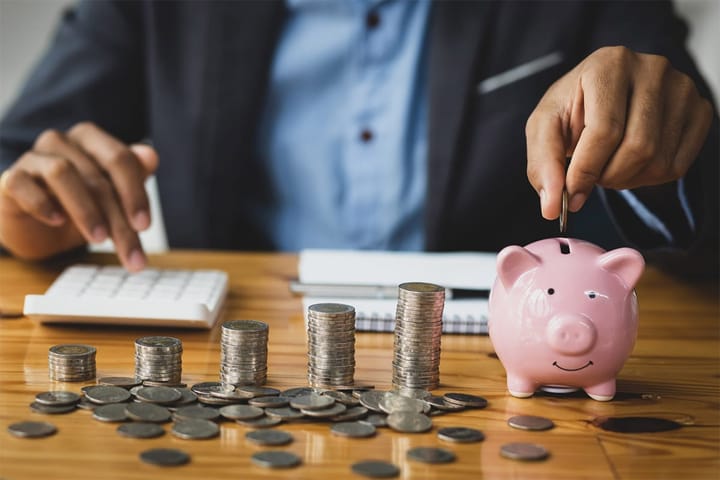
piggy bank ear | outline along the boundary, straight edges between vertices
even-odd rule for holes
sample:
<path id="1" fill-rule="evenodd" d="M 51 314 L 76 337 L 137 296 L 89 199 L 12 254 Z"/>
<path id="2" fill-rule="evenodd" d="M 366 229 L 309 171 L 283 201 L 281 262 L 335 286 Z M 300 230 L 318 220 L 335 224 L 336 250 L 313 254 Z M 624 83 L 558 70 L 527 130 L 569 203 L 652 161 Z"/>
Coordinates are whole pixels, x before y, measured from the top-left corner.
<path id="1" fill-rule="evenodd" d="M 645 263 L 641 254 L 636 250 L 629 248 L 619 248 L 602 254 L 598 259 L 598 265 L 603 269 L 619 276 L 624 282 L 628 289 L 634 288 L 643 271 Z"/>
<path id="2" fill-rule="evenodd" d="M 497 258 L 497 272 L 500 280 L 506 289 L 510 289 L 521 275 L 528 271 L 539 267 L 542 262 L 540 258 L 521 246 L 509 246 L 500 251 Z"/>

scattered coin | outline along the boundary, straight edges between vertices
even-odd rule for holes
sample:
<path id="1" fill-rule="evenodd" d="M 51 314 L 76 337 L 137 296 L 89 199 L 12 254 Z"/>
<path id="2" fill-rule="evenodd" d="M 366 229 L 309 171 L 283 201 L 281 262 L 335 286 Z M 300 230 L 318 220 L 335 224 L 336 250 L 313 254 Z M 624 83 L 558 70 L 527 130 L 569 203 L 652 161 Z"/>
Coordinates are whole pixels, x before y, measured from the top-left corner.
<path id="1" fill-rule="evenodd" d="M 406 433 L 419 433 L 427 431 L 432 428 L 432 420 L 427 416 L 420 413 L 400 411 L 401 412 L 395 412 L 387 416 L 387 424 L 394 430 Z"/>
<path id="2" fill-rule="evenodd" d="M 331 406 L 335 403 L 334 398 L 313 393 L 311 394 L 298 396 L 290 399 L 290 406 L 297 409 L 306 410 L 318 410 L 327 408 Z"/>
<path id="3" fill-rule="evenodd" d="M 196 402 L 198 399 L 197 395 L 189 389 L 184 387 L 182 388 L 175 388 L 181 395 L 180 399 L 174 402 L 169 406 L 177 407 L 190 404 Z"/>
<path id="4" fill-rule="evenodd" d="M 371 413 L 361 421 L 371 424 L 377 428 L 382 427 L 388 427 L 387 420 L 387 415 L 382 414 L 378 413 Z"/>
<path id="5" fill-rule="evenodd" d="M 380 400 L 379 405 L 380 409 L 388 414 L 403 411 L 414 412 L 418 413 L 423 412 L 426 405 L 424 401 L 414 398 L 402 396 L 394 393 L 389 392 Z"/>
<path id="6" fill-rule="evenodd" d="M 85 391 L 85 395 L 87 399 L 95 403 L 100 404 L 120 403 L 129 400 L 131 396 L 130 392 L 123 388 L 113 386 L 98 385 L 89 387 Z"/>
<path id="7" fill-rule="evenodd" d="M 482 397 L 468 394 L 458 393 L 447 393 L 443 395 L 443 399 L 448 402 L 452 404 L 460 405 L 465 407 L 478 408 L 485 408 L 488 403 L 486 399 Z"/>
<path id="8" fill-rule="evenodd" d="M 362 406 L 358 405 L 358 406 L 351 407 L 339 414 L 330 418 L 331 421 L 336 422 L 341 422 L 357 420 L 364 418 L 368 413 L 368 409 Z"/>
<path id="9" fill-rule="evenodd" d="M 289 407 L 281 407 L 279 408 L 269 408 L 265 409 L 265 415 L 279 418 L 283 420 L 296 420 L 304 418 L 304 414 L 299 410 Z"/>
<path id="10" fill-rule="evenodd" d="M 179 438 L 192 440 L 201 439 L 208 439 L 219 435 L 220 430 L 217 424 L 211 421 L 202 419 L 189 419 L 185 420 L 176 421 L 172 427 L 171 432 L 174 435 Z"/>
<path id="11" fill-rule="evenodd" d="M 219 409 L 219 413 L 224 417 L 233 420 L 258 418 L 264 415 L 264 411 L 260 408 L 249 405 L 228 405 Z"/>
<path id="12" fill-rule="evenodd" d="M 480 431 L 475 429 L 463 427 L 445 427 L 438 430 L 438 439 L 456 443 L 468 443 L 479 442 L 485 439 L 484 434 Z"/>
<path id="13" fill-rule="evenodd" d="M 62 414 L 71 412 L 76 410 L 76 405 L 50 405 L 42 404 L 38 402 L 34 402 L 30 404 L 31 410 L 37 413 L 48 414 Z"/>
<path id="14" fill-rule="evenodd" d="M 322 392 L 322 395 L 331 397 L 337 402 L 341 403 L 347 406 L 354 406 L 359 405 L 359 399 L 354 397 L 350 394 L 345 393 L 340 391 L 332 390 L 327 390 Z"/>
<path id="15" fill-rule="evenodd" d="M 287 398 L 310 394 L 315 392 L 314 388 L 306 387 L 295 387 L 282 391 L 280 395 Z"/>
<path id="16" fill-rule="evenodd" d="M 127 416 L 134 420 L 146 422 L 159 423 L 168 422 L 171 418 L 171 412 L 165 407 L 153 404 L 145 403 L 130 403 L 125 406 Z"/>
<path id="17" fill-rule="evenodd" d="M 126 405 L 122 403 L 117 404 L 107 404 L 98 406 L 93 412 L 93 418 L 100 421 L 107 422 L 122 422 L 127 420 Z"/>
<path id="18" fill-rule="evenodd" d="M 85 410 L 91 410 L 91 411 L 98 407 L 100 405 L 94 404 L 96 403 L 91 402 L 84 397 L 82 397 L 78 403 L 76 405 L 77 408 Z"/>
<path id="19" fill-rule="evenodd" d="M 204 400 L 209 400 L 213 398 L 217 399 L 226 400 L 225 404 L 228 404 L 244 402 L 255 397 L 253 393 L 240 390 L 232 390 L 226 389 L 222 386 L 213 388 L 209 386 L 210 392 L 210 398 L 203 395 L 199 397 Z"/>
<path id="20" fill-rule="evenodd" d="M 331 430 L 332 433 L 338 436 L 357 438 L 364 438 L 374 436 L 376 433 L 376 429 L 372 424 L 361 422 L 340 422 L 332 425 Z"/>
<path id="21" fill-rule="evenodd" d="M 8 426 L 8 432 L 16 437 L 27 438 L 38 438 L 52 435 L 57 432 L 57 428 L 53 425 L 46 422 L 25 421 L 14 423 Z"/>
<path id="22" fill-rule="evenodd" d="M 97 384 L 102 385 L 115 386 L 128 389 L 141 385 L 141 383 L 130 377 L 125 377 L 117 376 L 115 377 L 102 377 L 97 380 Z"/>
<path id="23" fill-rule="evenodd" d="M 239 419 L 235 422 L 246 427 L 255 428 L 268 428 L 276 426 L 282 423 L 284 421 L 279 417 L 263 416 L 258 418 L 250 419 Z"/>
<path id="24" fill-rule="evenodd" d="M 360 475 L 371 478 L 390 478 L 397 477 L 400 473 L 400 469 L 395 465 L 391 463 L 383 461 L 367 460 L 365 461 L 358 462 L 350 466 L 353 472 Z"/>
<path id="25" fill-rule="evenodd" d="M 359 398 L 360 403 L 367 408 L 375 412 L 383 412 L 379 405 L 382 400 L 387 392 L 378 391 L 374 390 L 369 390 L 362 393 Z"/>
<path id="26" fill-rule="evenodd" d="M 161 436 L 166 432 L 160 425 L 153 423 L 147 423 L 133 422 L 131 423 L 126 423 L 119 425 L 116 431 L 122 436 L 139 439 L 154 438 Z"/>
<path id="27" fill-rule="evenodd" d="M 147 402 L 159 404 L 169 404 L 177 401 L 182 398 L 181 392 L 176 389 L 168 387 L 147 387 L 143 386 L 142 388 L 138 389 L 135 395 L 140 400 Z"/>
<path id="28" fill-rule="evenodd" d="M 280 390 L 274 388 L 268 387 L 249 385 L 240 385 L 235 389 L 239 392 L 243 392 L 252 395 L 252 398 L 268 396 L 276 396 L 280 395 Z"/>
<path id="29" fill-rule="evenodd" d="M 443 397 L 439 396 L 431 396 L 422 400 L 435 409 L 445 411 L 461 411 L 465 409 L 464 405 L 450 403 L 446 401 Z"/>
<path id="30" fill-rule="evenodd" d="M 451 451 L 444 449 L 432 447 L 417 447 L 407 451 L 407 459 L 425 463 L 435 464 L 448 463 L 455 461 L 455 454 Z"/>
<path id="31" fill-rule="evenodd" d="M 220 388 L 223 390 L 228 390 L 222 383 L 218 382 L 201 382 L 191 386 L 191 391 L 197 395 L 210 395 L 212 391 L 216 391 L 214 390 Z M 234 391 L 234 387 L 230 386 L 230 391 Z"/>
<path id="32" fill-rule="evenodd" d="M 336 403 L 327 408 L 321 409 L 301 409 L 300 411 L 305 415 L 309 417 L 324 418 L 335 417 L 333 416 L 339 415 L 345 412 L 347 408 L 344 404 Z"/>
<path id="33" fill-rule="evenodd" d="M 73 392 L 63 391 L 50 391 L 37 394 L 35 398 L 36 402 L 46 405 L 60 406 L 69 405 L 74 405 L 78 403 L 80 399 L 79 395 Z"/>
<path id="34" fill-rule="evenodd" d="M 263 408 L 268 407 L 274 407 L 276 408 L 281 407 L 288 406 L 291 398 L 280 396 L 264 396 L 262 397 L 256 397 L 248 400 L 248 404 L 254 406 Z"/>
<path id="35" fill-rule="evenodd" d="M 301 458 L 291 452 L 277 451 L 264 451 L 260 452 L 257 452 L 251 456 L 252 462 L 259 466 L 269 468 L 289 468 L 297 466 L 301 463 Z"/>
<path id="36" fill-rule="evenodd" d="M 289 444 L 294 440 L 290 433 L 280 430 L 254 430 L 256 431 L 247 432 L 245 436 L 248 440 L 256 444 L 266 446 L 276 446 Z"/>
<path id="37" fill-rule="evenodd" d="M 540 431 L 550 429 L 554 427 L 553 421 L 544 417 L 536 416 L 521 415 L 519 416 L 513 416 L 507 420 L 508 425 L 514 428 L 525 430 Z"/>
<path id="38" fill-rule="evenodd" d="M 185 464 L 190 461 L 190 456 L 186 453 L 180 450 L 174 449 L 167 449 L 159 448 L 144 451 L 140 455 L 141 460 L 146 463 L 161 466 L 176 466 Z"/>
<path id="39" fill-rule="evenodd" d="M 500 452 L 504 457 L 516 460 L 533 461 L 542 460 L 548 457 L 549 453 L 543 446 L 535 444 L 517 442 L 519 443 L 509 443 L 502 446 Z"/>
<path id="40" fill-rule="evenodd" d="M 198 405 L 192 405 L 179 408 L 173 412 L 173 420 L 184 420 L 193 418 L 213 421 L 218 419 L 220 417 L 220 413 L 217 409 Z"/>

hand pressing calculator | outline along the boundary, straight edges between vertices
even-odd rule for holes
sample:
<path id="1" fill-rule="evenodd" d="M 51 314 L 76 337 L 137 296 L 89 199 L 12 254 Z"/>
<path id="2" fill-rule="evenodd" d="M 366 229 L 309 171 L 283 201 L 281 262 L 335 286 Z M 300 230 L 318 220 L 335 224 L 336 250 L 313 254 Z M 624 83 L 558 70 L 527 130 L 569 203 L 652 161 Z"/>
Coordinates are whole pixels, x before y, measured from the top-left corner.
<path id="1" fill-rule="evenodd" d="M 146 269 L 138 273 L 130 273 L 121 267 L 110 266 L 76 265 L 66 269 L 43 295 L 29 295 L 25 296 L 24 315 L 44 323 L 78 323 L 211 328 L 215 322 L 227 293 L 228 277 L 226 272 L 215 270 Z"/>

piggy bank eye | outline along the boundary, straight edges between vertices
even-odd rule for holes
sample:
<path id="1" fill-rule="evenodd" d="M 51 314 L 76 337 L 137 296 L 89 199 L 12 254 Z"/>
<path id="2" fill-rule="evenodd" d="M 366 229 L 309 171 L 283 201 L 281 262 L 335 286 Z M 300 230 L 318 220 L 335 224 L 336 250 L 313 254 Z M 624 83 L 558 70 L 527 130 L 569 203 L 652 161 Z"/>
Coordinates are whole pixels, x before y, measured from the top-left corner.
<path id="1" fill-rule="evenodd" d="M 597 297 L 597 293 L 593 291 L 589 291 L 585 294 L 591 299 L 595 299 Z"/>
<path id="2" fill-rule="evenodd" d="M 554 288 L 549 288 L 547 291 L 548 295 L 553 295 L 555 292 Z"/>

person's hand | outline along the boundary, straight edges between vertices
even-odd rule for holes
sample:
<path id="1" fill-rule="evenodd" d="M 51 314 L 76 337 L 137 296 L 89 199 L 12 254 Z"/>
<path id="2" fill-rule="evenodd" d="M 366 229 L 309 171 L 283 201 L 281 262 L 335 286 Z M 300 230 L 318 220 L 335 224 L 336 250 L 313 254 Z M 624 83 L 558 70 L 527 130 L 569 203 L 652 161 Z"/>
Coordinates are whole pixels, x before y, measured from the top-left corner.
<path id="1" fill-rule="evenodd" d="M 703 144 L 712 120 L 712 105 L 699 95 L 692 79 L 672 67 L 665 57 L 638 53 L 623 47 L 605 47 L 594 52 L 549 88 L 527 121 L 527 174 L 530 182 L 540 196 L 542 215 L 549 220 L 559 216 L 563 186 L 568 189 L 570 210 L 576 212 L 583 206 L 595 184 L 612 189 L 623 189 L 662 184 L 682 177 L 694 161 Z M 566 172 L 567 157 L 573 158 Z"/>
<path id="2" fill-rule="evenodd" d="M 26 258 L 41 258 L 85 242 L 96 243 L 111 237 L 123 265 L 130 271 L 140 271 L 147 263 L 137 232 L 146 229 L 151 223 L 149 203 L 144 186 L 145 179 L 158 167 L 158 157 L 153 148 L 146 145 L 127 146 L 92 123 L 82 122 L 65 132 L 48 130 L 39 135 L 32 149 L 21 156 L 0 178 L 0 221 L 2 225 L 2 241 L 6 248 Z M 45 241 L 36 238 L 40 232 L 49 238 Z"/>

